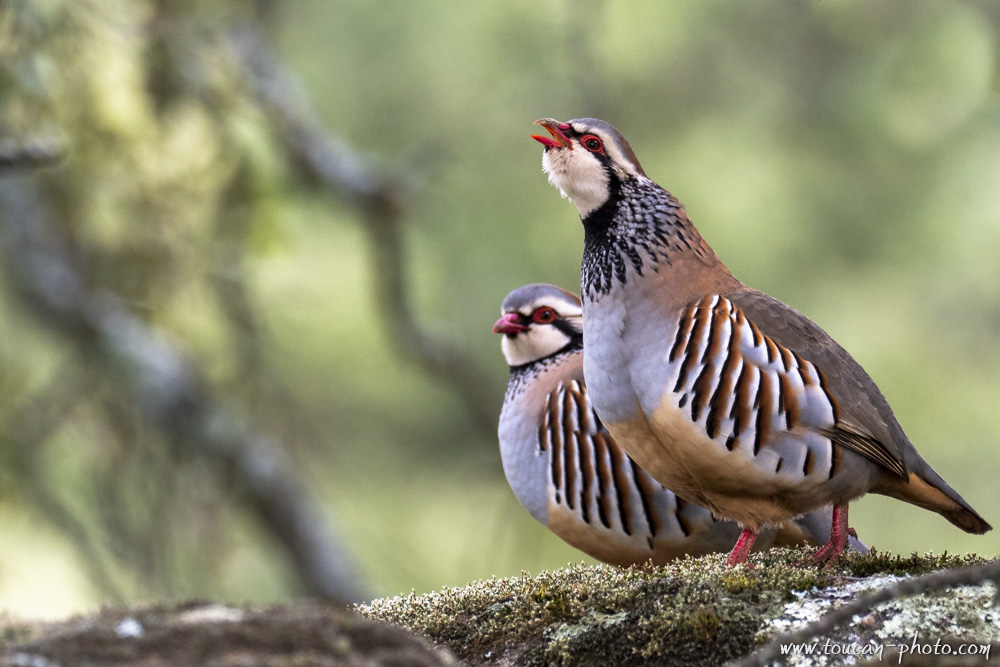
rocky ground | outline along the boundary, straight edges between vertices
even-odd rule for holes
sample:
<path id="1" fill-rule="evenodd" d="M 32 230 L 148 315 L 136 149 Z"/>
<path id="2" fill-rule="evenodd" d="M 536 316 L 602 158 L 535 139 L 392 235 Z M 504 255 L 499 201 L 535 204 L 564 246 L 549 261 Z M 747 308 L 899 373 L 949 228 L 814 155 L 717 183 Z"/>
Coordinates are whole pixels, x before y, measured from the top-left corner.
<path id="1" fill-rule="evenodd" d="M 6 617 L 0 625 L 0 667 L 205 665 L 210 667 L 504 665 L 718 665 L 749 655 L 773 637 L 806 625 L 872 589 L 880 589 L 918 574 L 990 561 L 974 556 L 933 555 L 901 557 L 878 553 L 848 556 L 832 570 L 802 564 L 808 550 L 773 549 L 752 558 L 753 567 L 727 568 L 722 555 L 680 561 L 665 567 L 621 568 L 579 565 L 540 574 L 484 581 L 432 593 L 375 600 L 352 611 L 334 603 L 310 601 L 244 609 L 204 602 L 112 609 L 55 623 L 38 623 Z M 975 665 L 1000 655 L 1000 608 L 995 584 L 987 582 L 901 598 L 866 611 L 813 644 L 812 656 L 803 648 L 781 659 L 786 665 L 838 665 L 852 662 L 921 665 Z"/>
<path id="2" fill-rule="evenodd" d="M 342 606 L 317 602 L 304 602 L 255 608 L 237 608 L 199 602 L 185 604 L 124 609 L 109 609 L 57 623 L 35 623 L 6 619 L 3 624 L 0 663 L 3 667 L 165 667 L 169 666 L 196 667 L 367 667 L 382 666 L 433 667 L 460 664 L 447 650 L 435 648 L 427 641 L 397 627 L 368 620 Z"/>

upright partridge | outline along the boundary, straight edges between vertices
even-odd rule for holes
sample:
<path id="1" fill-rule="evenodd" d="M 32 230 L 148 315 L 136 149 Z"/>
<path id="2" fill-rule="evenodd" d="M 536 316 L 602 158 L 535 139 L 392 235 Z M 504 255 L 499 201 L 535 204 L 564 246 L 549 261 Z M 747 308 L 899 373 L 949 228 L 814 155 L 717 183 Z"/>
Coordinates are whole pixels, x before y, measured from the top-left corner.
<path id="1" fill-rule="evenodd" d="M 503 301 L 501 316 L 492 331 L 503 335 L 501 348 L 511 370 L 498 430 L 503 468 L 516 497 L 534 517 L 571 545 L 604 562 L 625 566 L 650 561 L 658 565 L 688 553 L 693 556 L 728 550 L 741 532 L 736 523 L 715 520 L 710 511 L 676 496 L 635 465 L 603 427 L 592 408 L 583 379 L 582 309 L 578 296 L 551 284 L 532 284 L 514 290 Z M 821 544 L 831 529 L 830 513 L 822 510 L 766 530 L 757 541 L 758 549 L 774 545 Z M 867 551 L 866 546 L 852 537 L 852 547 Z"/>
<path id="2" fill-rule="evenodd" d="M 610 433 L 640 466 L 682 498 L 709 508 L 716 515 L 737 521 L 744 528 L 727 562 L 743 563 L 760 529 L 833 504 L 831 539 L 814 556 L 814 561 L 835 560 L 848 544 L 848 502 L 868 492 L 884 494 L 937 512 L 964 531 L 981 535 L 992 527 L 923 460 L 904 434 L 882 394 L 860 365 L 820 327 L 792 308 L 739 282 L 728 270 L 692 224 L 679 200 L 647 177 L 629 144 L 613 126 L 596 118 L 567 121 L 539 120 L 550 136 L 533 135 L 544 147 L 543 167 L 551 183 L 576 205 L 585 230 L 581 277 L 586 350 L 584 369 L 591 401 Z"/>

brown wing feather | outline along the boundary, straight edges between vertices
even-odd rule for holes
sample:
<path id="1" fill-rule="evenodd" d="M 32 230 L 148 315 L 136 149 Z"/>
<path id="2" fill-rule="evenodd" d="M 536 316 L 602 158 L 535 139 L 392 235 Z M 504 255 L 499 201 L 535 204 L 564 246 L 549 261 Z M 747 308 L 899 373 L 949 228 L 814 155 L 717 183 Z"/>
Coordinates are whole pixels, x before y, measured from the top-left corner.
<path id="1" fill-rule="evenodd" d="M 823 434 L 839 445 L 858 453 L 903 479 L 909 475 L 904 456 L 908 449 L 913 449 L 894 416 L 887 402 L 869 376 L 853 358 L 821 328 L 796 310 L 763 293 L 746 288 L 742 291 L 723 295 L 739 307 L 749 321 L 753 322 L 767 337 L 817 366 L 823 372 L 820 382 L 836 403 L 837 423 L 832 429 L 825 430 Z"/>
<path id="2" fill-rule="evenodd" d="M 829 438 L 836 444 L 852 450 L 881 465 L 898 476 L 902 479 L 908 479 L 908 471 L 903 461 L 893 457 L 884 444 L 852 425 L 841 422 L 831 429 L 822 429 L 822 434 Z"/>

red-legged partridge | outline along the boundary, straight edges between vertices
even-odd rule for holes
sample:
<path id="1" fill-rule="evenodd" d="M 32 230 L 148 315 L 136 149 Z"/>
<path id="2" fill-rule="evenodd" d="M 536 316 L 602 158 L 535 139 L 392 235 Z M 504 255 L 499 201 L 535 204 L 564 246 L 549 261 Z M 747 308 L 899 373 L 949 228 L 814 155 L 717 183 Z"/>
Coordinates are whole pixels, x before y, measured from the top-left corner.
<path id="1" fill-rule="evenodd" d="M 715 515 L 737 521 L 744 528 L 729 557 L 730 565 L 744 562 L 759 530 L 827 505 L 834 505 L 829 542 L 814 556 L 815 561 L 836 559 L 848 544 L 848 502 L 868 492 L 884 494 L 937 512 L 964 531 L 981 535 L 992 527 L 922 459 L 905 435 L 880 391 L 859 364 L 818 326 L 792 308 L 737 281 L 697 231 L 678 199 L 648 178 L 628 143 L 614 127 L 601 120 L 586 118 L 563 122 L 547 119 L 537 121 L 550 135 L 533 137 L 544 145 L 543 167 L 551 183 L 576 205 L 585 231 L 581 277 L 586 351 L 584 367 L 590 398 L 608 431 L 640 466 L 682 498 L 710 509 Z"/>
<path id="2" fill-rule="evenodd" d="M 686 554 L 694 556 L 728 550 L 741 532 L 734 522 L 715 520 L 708 509 L 682 500 L 639 468 L 624 452 L 603 427 L 591 405 L 583 377 L 582 309 L 578 296 L 551 284 L 532 284 L 514 290 L 502 302 L 502 316 L 493 327 L 494 333 L 503 334 L 501 348 L 511 370 L 498 430 L 503 467 L 514 494 L 530 513 L 565 541 L 601 561 L 624 566 L 650 561 L 658 565 Z M 764 531 L 757 542 L 758 549 L 773 545 L 820 544 L 831 531 L 829 508 Z M 868 548 L 852 537 L 852 546 L 862 551 Z"/>

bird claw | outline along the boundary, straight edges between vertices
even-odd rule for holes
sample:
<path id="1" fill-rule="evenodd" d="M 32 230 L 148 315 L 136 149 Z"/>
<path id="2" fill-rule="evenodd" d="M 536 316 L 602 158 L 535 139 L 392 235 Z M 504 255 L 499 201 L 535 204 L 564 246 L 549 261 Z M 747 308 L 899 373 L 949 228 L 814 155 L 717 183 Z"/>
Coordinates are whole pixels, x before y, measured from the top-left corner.
<path id="1" fill-rule="evenodd" d="M 809 558 L 804 560 L 799 563 L 800 566 L 818 565 L 822 564 L 824 568 L 832 568 L 847 549 L 847 539 L 840 540 L 835 537 L 831 537 L 831 540 L 822 547 L 814 554 Z M 848 529 L 847 533 L 853 533 L 853 529 Z"/>

